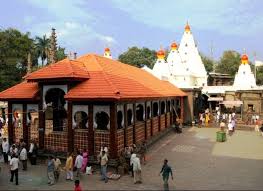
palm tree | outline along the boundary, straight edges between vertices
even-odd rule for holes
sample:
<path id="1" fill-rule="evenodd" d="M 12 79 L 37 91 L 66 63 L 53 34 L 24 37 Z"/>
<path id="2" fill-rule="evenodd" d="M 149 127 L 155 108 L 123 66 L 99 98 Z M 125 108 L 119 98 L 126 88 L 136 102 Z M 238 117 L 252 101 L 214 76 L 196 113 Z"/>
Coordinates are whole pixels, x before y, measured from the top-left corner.
<path id="1" fill-rule="evenodd" d="M 48 55 L 49 46 L 50 42 L 50 39 L 46 37 L 46 36 L 45 34 L 42 38 L 40 37 L 36 37 L 36 47 L 38 56 L 41 57 L 42 64 L 42 68 L 43 67 L 45 59 L 47 59 Z"/>

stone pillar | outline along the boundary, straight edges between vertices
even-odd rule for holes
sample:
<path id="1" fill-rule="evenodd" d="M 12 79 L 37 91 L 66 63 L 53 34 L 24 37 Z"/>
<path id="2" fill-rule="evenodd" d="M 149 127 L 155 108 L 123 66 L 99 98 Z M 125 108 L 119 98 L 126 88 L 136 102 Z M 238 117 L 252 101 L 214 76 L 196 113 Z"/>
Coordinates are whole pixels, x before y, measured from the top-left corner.
<path id="1" fill-rule="evenodd" d="M 151 123 L 151 138 L 153 135 L 153 103 L 151 100 L 151 111 L 150 109 L 151 113 L 151 119 L 150 117 Z"/>
<path id="2" fill-rule="evenodd" d="M 180 115 L 181 119 L 181 123 L 185 122 L 184 121 L 184 103 L 183 105 L 184 101 L 184 97 L 180 97 L 180 101 L 181 115 L 180 113 L 181 117 Z"/>
<path id="3" fill-rule="evenodd" d="M 11 145 L 14 141 L 14 133 L 13 124 L 12 121 L 13 123 L 12 115 L 13 117 L 12 108 L 12 102 L 8 102 L 8 136 L 9 144 Z"/>
<path id="4" fill-rule="evenodd" d="M 161 129 L 161 101 L 158 101 L 158 130 L 160 133 Z"/>
<path id="5" fill-rule="evenodd" d="M 133 120 L 133 143 L 136 144 L 136 132 L 135 125 L 137 121 L 136 116 L 136 103 L 133 103 L 133 117 L 134 115 Z"/>
<path id="6" fill-rule="evenodd" d="M 128 146 L 127 143 L 127 137 L 126 132 L 127 134 L 127 104 L 124 104 L 124 145 L 125 147 Z"/>
<path id="7" fill-rule="evenodd" d="M 145 125 L 144 131 L 145 133 L 145 139 L 146 141 L 148 137 L 147 136 L 147 114 L 148 116 L 147 111 L 147 100 L 144 104 L 144 113 L 145 119 L 144 117 Z"/>
<path id="8" fill-rule="evenodd" d="M 94 135 L 93 120 L 93 106 L 94 105 L 90 104 L 88 106 L 88 113 L 89 111 L 88 116 L 88 150 L 90 155 L 94 155 L 95 151 L 94 150 L 94 143 L 95 145 L 94 139 Z"/>
<path id="9" fill-rule="evenodd" d="M 111 158 L 116 158 L 118 157 L 117 140 L 117 121 L 116 119 L 117 107 L 116 103 L 112 103 L 111 105 L 110 103 L 110 154 Z"/>
<path id="10" fill-rule="evenodd" d="M 74 150 L 74 131 L 72 127 L 72 102 L 70 101 L 68 101 L 68 152 L 73 152 Z"/>
<path id="11" fill-rule="evenodd" d="M 26 147 L 30 146 L 29 145 L 29 141 L 28 137 L 29 133 L 29 129 L 27 123 L 27 106 L 24 102 L 23 105 L 23 124 L 22 122 L 23 126 L 22 124 L 23 130 L 23 137 L 25 144 L 26 142 Z"/>
<path id="12" fill-rule="evenodd" d="M 39 87 L 40 91 L 40 96 L 41 100 L 40 98 L 38 109 L 39 107 L 39 147 L 40 149 L 44 149 L 45 135 L 45 113 L 43 109 L 43 86 L 41 86 Z"/>

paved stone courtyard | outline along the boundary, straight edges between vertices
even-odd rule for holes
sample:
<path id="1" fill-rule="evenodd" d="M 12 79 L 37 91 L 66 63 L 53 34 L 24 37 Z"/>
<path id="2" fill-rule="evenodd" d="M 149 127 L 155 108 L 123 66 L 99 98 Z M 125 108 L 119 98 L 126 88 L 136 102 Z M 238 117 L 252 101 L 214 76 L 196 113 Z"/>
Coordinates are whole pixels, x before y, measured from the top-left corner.
<path id="1" fill-rule="evenodd" d="M 259 136 L 256 132 L 250 131 L 244 131 L 238 130 L 232 137 L 228 137 L 227 142 L 221 143 L 216 143 L 215 138 L 216 128 L 186 128 L 182 134 L 171 134 L 165 137 L 152 147 L 150 149 L 148 156 L 149 162 L 143 166 L 143 184 L 139 185 L 133 185 L 133 179 L 129 176 L 125 176 L 117 181 L 110 181 L 106 184 L 99 180 L 99 174 L 91 175 L 82 175 L 81 180 L 83 189 L 88 190 L 92 190 L 96 189 L 103 190 L 162 190 L 162 180 L 158 175 L 164 158 L 167 158 L 174 171 L 175 176 L 175 180 L 170 180 L 170 189 L 187 190 L 191 189 L 208 190 L 222 189 L 233 190 L 263 190 L 263 137 Z M 51 187 L 46 184 L 46 167 L 43 165 L 39 165 L 33 168 L 29 164 L 27 172 L 19 171 L 19 187 L 9 183 L 9 174 L 7 166 L 1 163 L 2 169 L 0 179 L 0 190 L 59 190 L 73 190 L 74 186 L 74 182 L 66 182 L 64 179 L 64 172 L 62 172 L 62 176 L 57 184 Z"/>

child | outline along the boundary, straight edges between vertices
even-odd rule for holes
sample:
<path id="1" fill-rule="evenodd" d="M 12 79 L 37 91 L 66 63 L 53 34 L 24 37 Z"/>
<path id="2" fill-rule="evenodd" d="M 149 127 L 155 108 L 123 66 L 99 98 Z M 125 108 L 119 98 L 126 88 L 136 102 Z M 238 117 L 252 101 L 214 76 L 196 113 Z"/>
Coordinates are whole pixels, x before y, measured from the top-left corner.
<path id="1" fill-rule="evenodd" d="M 74 191 L 82 191 L 82 188 L 80 186 L 80 181 L 79 180 L 75 180 L 75 186 Z"/>

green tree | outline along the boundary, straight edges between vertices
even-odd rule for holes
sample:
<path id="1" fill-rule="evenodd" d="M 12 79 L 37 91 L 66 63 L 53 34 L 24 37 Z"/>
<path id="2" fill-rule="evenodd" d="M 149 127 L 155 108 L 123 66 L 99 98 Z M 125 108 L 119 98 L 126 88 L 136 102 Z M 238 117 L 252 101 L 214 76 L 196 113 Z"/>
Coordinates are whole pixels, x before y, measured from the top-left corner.
<path id="1" fill-rule="evenodd" d="M 227 50 L 229 51 L 224 51 L 224 52 L 218 63 L 216 68 L 216 72 L 222 73 L 226 73 L 232 75 L 230 76 L 234 76 L 238 70 L 241 61 L 240 60 L 240 54 L 238 52 L 231 50 Z"/>
<path id="2" fill-rule="evenodd" d="M 121 62 L 132 65 L 137 67 L 141 67 L 145 65 L 149 67 L 149 68 L 153 68 L 153 66 L 156 60 L 156 52 L 155 50 L 151 50 L 147 48 L 143 47 L 144 48 L 132 47 L 130 48 L 128 48 L 128 50 L 120 55 L 119 56 L 118 58 Z"/>
<path id="3" fill-rule="evenodd" d="M 29 38 L 30 33 L 22 33 L 18 30 L 9 28 L 5 30 L 0 30 L 0 91 L 5 89 L 21 81 L 22 77 L 25 75 L 27 66 L 27 58 L 28 52 L 31 52 L 34 47 L 33 39 Z M 37 59 L 33 53 L 32 61 L 35 66 L 37 63 Z"/>
<path id="4" fill-rule="evenodd" d="M 214 60 L 202 54 L 201 53 L 201 58 L 207 72 L 212 72 L 213 70 L 213 68 L 216 63 Z"/>
<path id="5" fill-rule="evenodd" d="M 256 81 L 257 85 L 263 85 L 263 66 L 259 66 L 261 67 L 257 67 L 256 76 Z"/>
<path id="6" fill-rule="evenodd" d="M 49 38 L 45 37 L 47 36 L 45 35 L 41 38 L 42 37 L 37 37 L 35 38 L 36 50 L 39 57 L 41 58 L 42 66 L 43 68 L 44 62 L 47 59 L 49 47 L 50 46 L 50 42 Z"/>
<path id="7" fill-rule="evenodd" d="M 61 60 L 65 59 L 66 57 L 65 50 L 66 49 L 59 46 L 56 52 L 56 57 L 58 61 Z"/>

